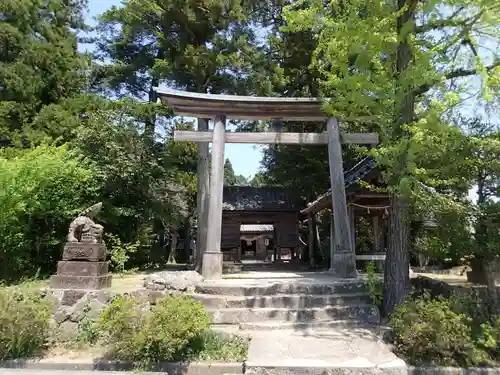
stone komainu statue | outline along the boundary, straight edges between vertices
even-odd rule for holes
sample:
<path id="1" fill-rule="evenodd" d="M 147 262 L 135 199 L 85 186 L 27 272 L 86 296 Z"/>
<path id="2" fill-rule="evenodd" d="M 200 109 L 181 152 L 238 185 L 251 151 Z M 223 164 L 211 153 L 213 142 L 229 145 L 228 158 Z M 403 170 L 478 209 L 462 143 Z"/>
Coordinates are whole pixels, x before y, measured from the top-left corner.
<path id="1" fill-rule="evenodd" d="M 95 223 L 92 219 L 102 210 L 102 201 L 84 210 L 71 222 L 68 233 L 67 242 L 99 243 L 102 243 L 103 226 Z"/>

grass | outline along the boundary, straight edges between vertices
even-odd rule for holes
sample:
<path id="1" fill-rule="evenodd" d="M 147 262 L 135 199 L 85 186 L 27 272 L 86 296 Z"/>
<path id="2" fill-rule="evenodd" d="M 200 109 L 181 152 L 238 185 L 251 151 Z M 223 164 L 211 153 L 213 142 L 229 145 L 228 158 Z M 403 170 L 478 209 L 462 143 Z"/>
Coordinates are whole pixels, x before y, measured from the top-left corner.
<path id="1" fill-rule="evenodd" d="M 207 331 L 194 342 L 192 346 L 193 352 L 189 357 L 190 360 L 205 361 L 212 361 L 241 362 L 247 359 L 249 343 L 248 339 L 240 336 L 232 335 L 226 335 L 222 333 L 211 330 Z"/>

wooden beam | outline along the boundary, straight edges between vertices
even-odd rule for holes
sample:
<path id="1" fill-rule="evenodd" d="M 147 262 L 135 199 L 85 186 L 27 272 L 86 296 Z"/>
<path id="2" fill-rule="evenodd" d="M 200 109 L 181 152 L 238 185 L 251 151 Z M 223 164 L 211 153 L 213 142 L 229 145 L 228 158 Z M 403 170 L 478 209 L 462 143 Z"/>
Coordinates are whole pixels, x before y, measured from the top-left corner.
<path id="1" fill-rule="evenodd" d="M 235 132 L 233 133 L 226 133 L 226 143 L 257 144 L 297 144 L 324 145 L 328 144 L 328 133 L 294 133 L 262 132 L 251 133 L 243 132 Z M 348 144 L 371 144 L 378 143 L 380 137 L 375 133 L 340 133 L 340 139 L 341 143 Z M 174 140 L 179 141 L 187 141 L 199 143 L 207 143 L 212 142 L 213 132 L 179 131 L 174 131 Z"/>

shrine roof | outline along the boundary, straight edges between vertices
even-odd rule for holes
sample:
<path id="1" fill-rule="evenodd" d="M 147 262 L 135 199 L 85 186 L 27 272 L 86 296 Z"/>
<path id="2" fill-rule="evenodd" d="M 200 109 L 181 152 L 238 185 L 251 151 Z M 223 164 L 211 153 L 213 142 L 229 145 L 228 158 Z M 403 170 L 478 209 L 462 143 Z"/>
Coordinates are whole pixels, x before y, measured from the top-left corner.
<path id="1" fill-rule="evenodd" d="M 161 89 L 156 87 L 154 89 L 159 99 L 174 111 L 175 115 L 202 118 L 212 118 L 218 115 L 224 115 L 227 119 L 248 120 L 259 120 L 282 119 L 292 121 L 322 121 L 326 120 L 328 116 L 324 113 L 322 100 L 317 98 L 291 97 L 267 97 L 209 94 L 188 92 L 171 89 Z"/>
<path id="2" fill-rule="evenodd" d="M 223 203 L 222 207 L 223 211 L 295 211 L 299 211 L 299 207 L 296 201 L 290 196 L 286 190 L 274 187 L 262 187 L 240 186 L 225 186 L 223 192 Z"/>
<path id="3" fill-rule="evenodd" d="M 358 185 L 358 181 L 365 179 L 375 171 L 376 171 L 376 165 L 372 157 L 367 157 L 362 160 L 353 167 L 344 173 L 344 180 L 346 192 L 347 194 L 350 189 Z M 307 207 L 299 212 L 302 214 L 314 213 L 323 210 L 327 205 L 331 205 L 331 188 L 330 188 L 313 202 L 309 203 Z M 386 194 L 380 194 L 379 198 L 385 198 Z"/>

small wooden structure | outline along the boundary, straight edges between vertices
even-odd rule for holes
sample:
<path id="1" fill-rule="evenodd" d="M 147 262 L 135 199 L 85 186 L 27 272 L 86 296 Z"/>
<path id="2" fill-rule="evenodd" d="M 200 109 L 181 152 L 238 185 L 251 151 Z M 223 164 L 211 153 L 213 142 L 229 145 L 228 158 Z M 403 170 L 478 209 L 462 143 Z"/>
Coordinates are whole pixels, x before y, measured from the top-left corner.
<path id="1" fill-rule="evenodd" d="M 356 250 L 356 235 L 355 225 L 356 217 L 359 212 L 369 213 L 372 219 L 373 239 L 373 248 L 371 254 L 356 254 L 356 260 L 366 260 L 381 261 L 385 260 L 385 255 L 387 228 L 387 214 L 390 203 L 388 194 L 372 191 L 359 181 L 362 181 L 372 186 L 382 187 L 380 179 L 380 169 L 376 167 L 373 158 L 367 157 L 354 166 L 344 174 L 347 207 L 349 222 L 349 230 L 351 237 L 352 249 Z M 328 191 L 309 204 L 305 209 L 301 210 L 301 214 L 309 218 L 323 210 L 332 207 L 332 193 L 329 189 Z M 313 236 L 309 236 L 309 252 L 312 253 L 312 248 L 314 244 L 312 240 Z M 309 231 L 312 231 L 312 220 L 308 220 Z M 331 239 L 336 234 L 332 232 Z"/>
<path id="2" fill-rule="evenodd" d="M 378 143 L 378 135 L 371 133 L 341 133 L 338 118 L 328 117 L 322 110 L 322 101 L 314 98 L 253 97 L 191 93 L 155 88 L 158 98 L 172 109 L 176 115 L 198 117 L 198 132 L 174 132 L 174 140 L 199 142 L 198 173 L 198 221 L 199 225 L 197 243 L 203 252 L 202 273 L 205 279 L 217 279 L 222 277 L 222 268 L 223 255 L 221 251 L 222 221 L 224 149 L 225 143 L 293 144 L 328 145 L 331 182 L 332 208 L 334 215 L 335 244 L 331 248 L 331 259 L 330 270 L 338 277 L 349 278 L 356 277 L 355 256 L 350 233 L 345 194 L 341 143 L 356 143 L 374 145 Z M 242 120 L 273 120 L 273 131 L 265 133 L 226 133 L 225 123 L 227 118 Z M 299 121 L 315 121 L 326 120 L 326 133 L 282 133 L 282 120 Z M 210 177 L 208 173 L 208 142 L 212 142 L 211 165 Z M 208 119 L 214 119 L 214 131 L 208 132 Z"/>
<path id="3" fill-rule="evenodd" d="M 240 261 L 242 257 L 242 252 L 244 245 L 241 241 L 259 238 L 263 240 L 271 238 L 275 254 L 274 259 L 281 259 L 282 249 L 295 250 L 299 245 L 298 223 L 299 215 L 299 207 L 296 199 L 283 189 L 271 187 L 225 186 L 223 193 L 221 250 L 232 253 L 224 256 L 226 260 Z M 268 259 L 268 255 L 262 247 L 262 241 L 258 241 L 255 255 L 256 259 L 263 260 Z"/>

